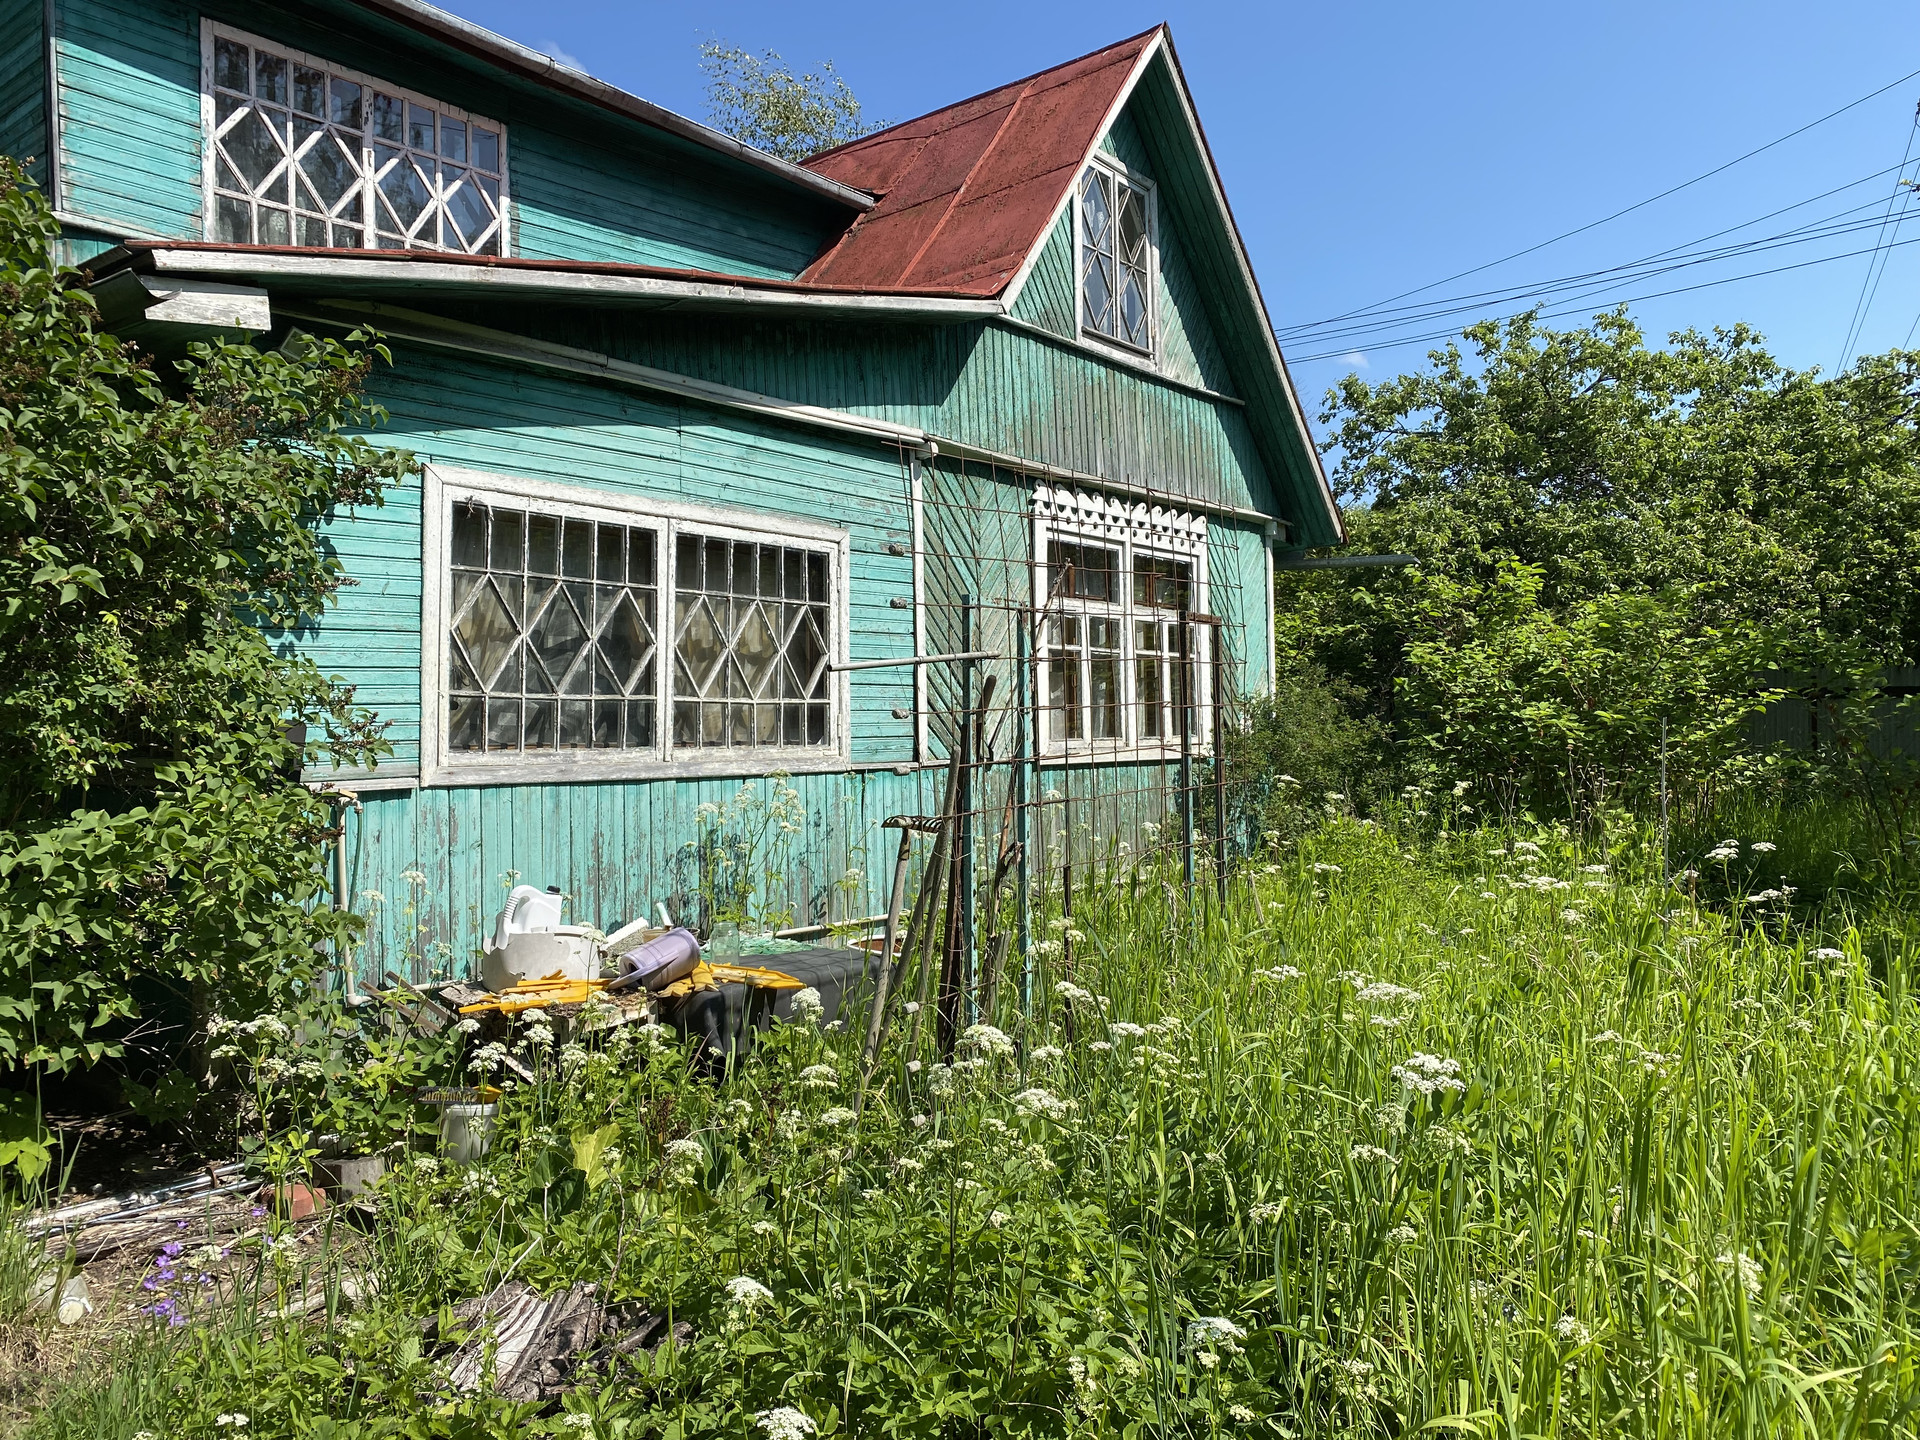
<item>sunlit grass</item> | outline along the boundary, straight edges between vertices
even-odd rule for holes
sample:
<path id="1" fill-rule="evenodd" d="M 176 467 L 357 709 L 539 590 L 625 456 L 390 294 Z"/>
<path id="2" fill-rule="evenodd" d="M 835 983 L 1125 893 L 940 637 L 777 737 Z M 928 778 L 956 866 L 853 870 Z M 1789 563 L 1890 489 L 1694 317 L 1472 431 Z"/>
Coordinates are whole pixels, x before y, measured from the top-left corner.
<path id="1" fill-rule="evenodd" d="M 1665 888 L 1651 836 L 1583 848 L 1550 831 L 1426 838 L 1341 820 L 1237 877 L 1227 903 L 1172 904 L 1159 860 L 1076 884 L 1072 975 L 1042 968 L 1030 1021 L 1010 1008 L 965 1045 L 956 1071 L 907 1050 L 903 1016 L 856 1116 L 858 1026 L 781 1028 L 754 1062 L 717 1087 L 690 1079 L 678 1050 L 628 1038 L 547 1059 L 541 1086 L 512 1093 L 498 1151 L 477 1171 L 401 1166 L 374 1238 L 379 1297 L 318 1324 L 180 1331 L 169 1354 L 178 1434 L 200 1433 L 215 1412 L 249 1411 L 251 1435 L 292 1433 L 318 1413 L 345 1435 L 409 1420 L 423 1432 L 748 1434 L 758 1413 L 792 1405 L 821 1429 L 869 1435 L 1132 1434 L 1879 1435 L 1912 1430 L 1920 1229 L 1915 1225 L 1916 1043 L 1907 951 L 1884 927 L 1805 934 L 1782 899 L 1747 900 L 1775 854 L 1742 841 L 1737 858 L 1710 862 L 1688 892 Z M 565 1415 L 535 1422 L 469 1401 L 434 1414 L 432 1358 L 404 1344 L 417 1318 L 512 1274 L 548 1287 L 585 1279 L 688 1319 L 701 1337 L 689 1348 L 619 1365 L 573 1394 Z M 1064 936 L 1056 891 L 1037 907 L 1040 934 Z"/>

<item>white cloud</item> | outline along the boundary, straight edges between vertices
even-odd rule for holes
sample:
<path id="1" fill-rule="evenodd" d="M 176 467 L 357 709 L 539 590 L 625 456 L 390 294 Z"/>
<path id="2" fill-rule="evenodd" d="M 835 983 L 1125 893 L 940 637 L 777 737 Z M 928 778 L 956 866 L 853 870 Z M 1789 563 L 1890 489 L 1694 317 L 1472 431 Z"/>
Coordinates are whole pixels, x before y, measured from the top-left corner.
<path id="1" fill-rule="evenodd" d="M 1355 350 L 1346 353 L 1340 357 L 1341 361 L 1356 370 L 1364 370 L 1370 368 L 1370 363 L 1365 353 Z"/>
<path id="2" fill-rule="evenodd" d="M 537 47 L 541 52 L 546 54 L 563 66 L 585 73 L 587 69 L 579 59 L 552 41 L 548 41 Z"/>

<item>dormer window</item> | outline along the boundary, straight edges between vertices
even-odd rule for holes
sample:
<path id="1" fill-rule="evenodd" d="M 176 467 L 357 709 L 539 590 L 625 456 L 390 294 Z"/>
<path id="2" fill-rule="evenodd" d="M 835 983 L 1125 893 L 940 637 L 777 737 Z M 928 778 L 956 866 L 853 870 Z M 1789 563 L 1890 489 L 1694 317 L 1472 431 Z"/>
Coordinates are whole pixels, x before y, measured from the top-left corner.
<path id="1" fill-rule="evenodd" d="M 488 255 L 507 254 L 506 131 L 497 123 L 267 40 L 208 23 L 203 31 L 203 122 L 206 128 L 205 191 L 208 239 L 230 243 L 345 248 L 424 249 Z"/>
<path id="2" fill-rule="evenodd" d="M 1153 351 L 1152 275 L 1153 263 L 1153 193 L 1150 186 L 1116 169 L 1096 162 L 1084 173 L 1079 190 L 1079 243 L 1083 334 L 1111 341 L 1150 355 Z"/>

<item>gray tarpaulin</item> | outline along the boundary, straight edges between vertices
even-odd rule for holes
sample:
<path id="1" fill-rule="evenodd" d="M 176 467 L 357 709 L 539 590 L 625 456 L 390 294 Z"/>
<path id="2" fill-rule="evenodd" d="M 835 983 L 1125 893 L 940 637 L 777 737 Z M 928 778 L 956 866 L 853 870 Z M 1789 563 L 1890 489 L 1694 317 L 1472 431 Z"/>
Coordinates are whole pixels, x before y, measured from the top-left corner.
<path id="1" fill-rule="evenodd" d="M 769 1027 L 773 1019 L 788 1019 L 796 990 L 767 990 L 738 982 L 664 1002 L 662 1020 L 698 1041 L 697 1055 L 708 1068 L 720 1069 L 735 1055 L 750 1053 L 756 1033 Z M 708 956 L 713 963 L 737 962 L 787 973 L 820 993 L 823 1007 L 822 1024 L 842 1018 L 854 1023 L 862 1018 L 878 957 L 863 950 L 825 947 L 768 955 Z"/>

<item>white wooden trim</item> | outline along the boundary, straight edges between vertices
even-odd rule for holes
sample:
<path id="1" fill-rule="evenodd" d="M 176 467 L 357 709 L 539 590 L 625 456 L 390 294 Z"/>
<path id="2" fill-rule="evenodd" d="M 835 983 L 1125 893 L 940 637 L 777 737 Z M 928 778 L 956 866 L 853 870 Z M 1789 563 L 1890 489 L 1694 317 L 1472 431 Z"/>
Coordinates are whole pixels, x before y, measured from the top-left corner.
<path id="1" fill-rule="evenodd" d="M 1269 526 L 1262 529 L 1262 539 L 1264 556 L 1265 596 L 1263 611 L 1266 620 L 1267 634 L 1268 668 L 1264 690 L 1270 695 L 1277 694 L 1277 623 L 1275 583 L 1275 526 Z"/>
<path id="2" fill-rule="evenodd" d="M 1131 565 L 1136 553 L 1181 560 L 1192 564 L 1192 609 L 1205 614 L 1210 590 L 1210 534 L 1206 515 L 1043 483 L 1034 487 L 1031 520 L 1034 563 L 1031 567 L 1033 608 L 1041 617 L 1039 646 L 1045 648 L 1045 605 L 1051 580 L 1047 558 L 1048 541 L 1057 537 L 1111 546 L 1121 553 L 1123 599 L 1097 608 L 1061 610 L 1062 614 L 1113 614 L 1121 623 L 1122 710 L 1129 735 L 1137 725 L 1134 621 L 1138 616 L 1131 599 Z M 1049 733 L 1037 738 L 1041 763 L 1156 763 L 1179 758 L 1181 750 L 1177 735 L 1159 740 L 1055 741 Z M 1211 689 L 1205 680 L 1218 655 L 1210 624 L 1190 628 L 1194 671 L 1193 724 L 1189 753 L 1197 757 L 1211 755 Z M 1035 667 L 1039 709 L 1051 717 L 1045 696 L 1048 661 Z M 1154 615 L 1164 620 L 1169 612 L 1155 609 Z"/>
<path id="3" fill-rule="evenodd" d="M 910 478 L 910 526 L 913 652 L 916 657 L 926 656 L 926 591 L 924 569 L 925 541 L 923 463 L 919 452 L 909 452 Z M 930 686 L 929 672 L 925 665 L 915 665 L 912 678 L 914 756 L 915 762 L 925 762 L 930 755 L 928 718 Z"/>
<path id="4" fill-rule="evenodd" d="M 43 60 L 46 89 L 45 106 L 46 137 L 49 149 L 46 194 L 50 207 L 59 212 L 65 200 L 65 189 L 61 172 L 64 153 L 64 135 L 62 95 L 58 58 L 58 21 L 57 0 L 44 0 L 42 11 L 44 53 Z"/>
<path id="5" fill-rule="evenodd" d="M 422 564 L 420 782 L 422 786 L 591 783 L 597 781 L 762 775 L 779 769 L 793 773 L 831 773 L 849 768 L 851 677 L 843 670 L 832 671 L 829 706 L 833 746 L 675 752 L 671 744 L 673 572 L 675 541 L 682 525 L 701 534 L 758 541 L 774 540 L 828 553 L 832 563 L 830 662 L 846 664 L 850 622 L 850 534 L 846 529 L 799 517 L 767 515 L 430 463 L 424 467 L 422 485 Z M 656 570 L 659 612 L 656 618 L 656 747 L 647 751 L 556 751 L 551 757 L 502 759 L 454 757 L 446 749 L 445 683 L 449 554 L 446 516 L 461 497 L 596 517 L 617 516 L 623 523 L 654 522 L 659 528 L 660 559 Z"/>
<path id="6" fill-rule="evenodd" d="M 1157 299 L 1160 261 L 1157 185 L 1129 171 L 1119 159 L 1099 149 L 1099 141 L 1107 132 L 1102 129 L 1089 156 L 1074 179 L 1072 187 L 1073 245 L 1072 271 L 1075 315 L 1075 338 L 1092 351 L 1103 356 L 1131 358 L 1134 362 L 1158 373 L 1161 350 Z M 1149 343 L 1145 350 L 1088 328 L 1081 266 L 1084 232 L 1080 191 L 1087 171 L 1099 167 L 1145 193 L 1147 200 L 1147 241 L 1149 253 L 1147 296 Z M 1116 235 L 1115 251 L 1116 269 L 1121 267 L 1117 237 L 1119 219 L 1116 205 L 1112 220 Z M 1120 295 L 1116 287 L 1113 303 L 1117 314 Z"/>
<path id="7" fill-rule="evenodd" d="M 457 107 L 421 92 L 342 65 L 327 57 L 296 49 L 277 40 L 203 17 L 201 24 L 201 86 L 203 203 L 202 236 L 211 240 L 214 211 L 214 149 L 216 130 L 214 91 L 214 43 L 216 36 L 266 50 L 371 89 L 380 91 L 462 121 L 468 128 L 470 156 L 472 128 L 476 123 L 497 132 L 499 147 L 498 251 L 503 258 L 512 256 L 512 207 L 508 168 L 510 152 L 508 126 L 492 118 Z M 359 181 L 365 218 L 362 228 L 369 241 L 379 231 L 377 183 L 363 168 Z M 405 248 L 459 254 L 474 253 L 433 245 Z M 371 101 L 368 97 L 368 123 L 362 125 L 363 150 L 370 142 Z M 420 153 L 403 140 L 392 147 L 408 154 Z M 478 173 L 485 173 L 467 162 L 451 162 Z"/>
<path id="8" fill-rule="evenodd" d="M 644 274 L 615 273 L 488 263 L 496 258 L 436 250 L 365 252 L 342 249 L 325 255 L 265 253 L 256 249 L 188 250 L 157 246 L 149 252 L 156 269 L 276 279 L 324 280 L 344 284 L 382 282 L 399 287 L 468 286 L 515 300 L 550 297 L 597 303 L 619 299 L 715 310 L 784 308 L 810 315 L 910 317 L 948 323 L 998 317 L 1006 312 L 1000 300 L 840 293 L 756 285 L 744 279 L 685 280 Z"/>

